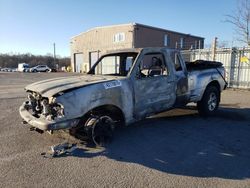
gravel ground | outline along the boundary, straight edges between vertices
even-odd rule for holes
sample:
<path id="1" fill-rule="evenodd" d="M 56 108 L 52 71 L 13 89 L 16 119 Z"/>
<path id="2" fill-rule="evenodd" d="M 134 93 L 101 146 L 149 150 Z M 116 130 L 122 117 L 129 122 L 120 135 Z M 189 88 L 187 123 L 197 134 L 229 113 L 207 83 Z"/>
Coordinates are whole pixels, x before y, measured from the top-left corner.
<path id="1" fill-rule="evenodd" d="M 22 125 L 18 110 L 26 95 L 22 87 L 32 82 L 54 77 L 69 75 L 69 73 L 0 73 L 0 177 L 0 187 L 186 187 L 250 187 L 250 91 L 228 89 L 223 92 L 221 106 L 216 116 L 206 119 L 199 117 L 195 108 L 191 105 L 184 109 L 177 109 L 152 117 L 128 127 L 117 129 L 115 133 L 115 140 L 105 149 L 99 149 L 93 148 L 83 143 L 71 155 L 50 159 L 41 157 L 41 152 L 49 150 L 50 146 L 64 142 L 65 140 L 78 141 L 64 133 L 57 133 L 53 135 L 30 132 L 28 125 Z"/>

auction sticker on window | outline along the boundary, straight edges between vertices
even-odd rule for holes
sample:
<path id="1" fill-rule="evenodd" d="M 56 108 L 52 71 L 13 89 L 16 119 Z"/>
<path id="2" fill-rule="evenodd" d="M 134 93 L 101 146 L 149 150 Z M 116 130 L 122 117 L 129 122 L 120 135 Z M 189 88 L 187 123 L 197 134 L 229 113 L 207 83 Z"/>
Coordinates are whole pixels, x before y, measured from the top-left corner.
<path id="1" fill-rule="evenodd" d="M 118 80 L 114 80 L 116 81 L 111 81 L 103 84 L 106 90 L 107 89 L 108 89 L 116 87 L 120 87 L 122 85 L 120 81 Z"/>

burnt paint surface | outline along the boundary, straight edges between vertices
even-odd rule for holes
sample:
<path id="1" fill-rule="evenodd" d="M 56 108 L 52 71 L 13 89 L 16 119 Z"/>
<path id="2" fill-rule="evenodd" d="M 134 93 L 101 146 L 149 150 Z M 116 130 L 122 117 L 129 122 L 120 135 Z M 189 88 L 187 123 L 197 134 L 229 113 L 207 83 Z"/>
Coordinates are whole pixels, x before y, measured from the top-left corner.
<path id="1" fill-rule="evenodd" d="M 166 110 L 170 108 L 175 104 L 176 100 L 180 95 L 177 91 L 177 88 L 184 88 L 182 94 L 186 100 L 183 104 L 200 101 L 206 87 L 211 81 L 216 80 L 220 85 L 222 90 L 224 86 L 223 80 L 216 70 L 212 69 L 206 70 L 189 72 L 182 75 L 182 79 L 184 78 L 185 82 L 180 81 L 169 56 L 169 50 L 165 48 L 147 48 L 142 50 L 132 67 L 127 77 L 102 76 L 88 75 L 79 76 L 68 78 L 60 78 L 42 81 L 30 85 L 26 87 L 26 90 L 38 92 L 44 97 L 52 97 L 56 95 L 56 102 L 62 104 L 64 108 L 65 115 L 62 120 L 72 119 L 81 117 L 94 108 L 105 105 L 112 105 L 121 109 L 125 118 L 125 124 L 127 125 L 152 114 Z M 160 52 L 164 54 L 169 72 L 169 74 L 165 76 L 159 76 L 151 78 L 138 79 L 136 75 L 136 71 L 139 65 L 140 60 L 144 54 L 150 52 Z M 185 66 L 184 61 L 181 65 Z M 63 93 L 62 95 L 58 95 L 58 93 Z M 183 66 L 183 70 L 187 69 Z M 223 72 L 224 68 L 220 70 Z"/>

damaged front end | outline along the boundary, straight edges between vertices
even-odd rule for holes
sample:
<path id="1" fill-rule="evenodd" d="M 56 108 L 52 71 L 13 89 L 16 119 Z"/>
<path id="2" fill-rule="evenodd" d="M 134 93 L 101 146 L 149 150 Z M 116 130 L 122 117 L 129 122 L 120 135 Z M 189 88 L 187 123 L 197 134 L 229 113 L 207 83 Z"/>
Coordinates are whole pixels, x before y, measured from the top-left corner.
<path id="1" fill-rule="evenodd" d="M 61 129 L 65 129 L 73 127 L 77 125 L 79 121 L 78 119 L 73 119 L 69 120 L 65 118 L 64 109 L 63 105 L 59 103 L 56 102 L 56 98 L 54 97 L 48 98 L 42 97 L 39 93 L 28 91 L 28 100 L 23 103 L 19 110 L 21 116 L 24 120 L 26 122 L 31 125 L 35 128 L 45 131 L 49 131 Z"/>
<path id="2" fill-rule="evenodd" d="M 50 101 L 48 98 L 44 98 L 40 95 L 37 93 L 33 92 L 28 94 L 28 102 L 27 100 L 24 104 L 25 109 L 29 111 L 32 115 L 38 118 L 42 117 L 50 121 L 52 120 L 59 119 L 63 117 L 64 117 L 64 110 L 62 105 L 58 103 L 55 102 L 55 98 L 50 98 Z"/>

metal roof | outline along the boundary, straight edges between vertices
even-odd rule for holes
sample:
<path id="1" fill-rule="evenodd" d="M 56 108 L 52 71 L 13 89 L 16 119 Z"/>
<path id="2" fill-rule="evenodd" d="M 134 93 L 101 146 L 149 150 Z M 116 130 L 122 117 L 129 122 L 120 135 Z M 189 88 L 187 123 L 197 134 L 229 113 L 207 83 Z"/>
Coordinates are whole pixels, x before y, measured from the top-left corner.
<path id="1" fill-rule="evenodd" d="M 204 39 L 204 37 L 197 36 L 185 33 L 178 32 L 174 31 L 161 28 L 147 25 L 142 24 L 138 23 L 127 23 L 125 24 L 110 25 L 106 26 L 95 27 L 88 30 L 72 37 L 70 38 L 72 39 L 85 33 L 95 30 L 105 28 L 110 28 L 114 27 L 127 26 L 131 25 L 132 26 L 136 26 L 149 28 L 157 30 L 165 31 L 166 32 L 170 32 L 182 35 L 186 35 L 188 36 L 195 37 L 199 38 Z"/>

